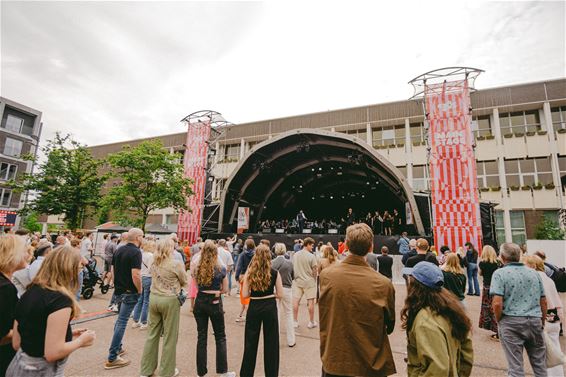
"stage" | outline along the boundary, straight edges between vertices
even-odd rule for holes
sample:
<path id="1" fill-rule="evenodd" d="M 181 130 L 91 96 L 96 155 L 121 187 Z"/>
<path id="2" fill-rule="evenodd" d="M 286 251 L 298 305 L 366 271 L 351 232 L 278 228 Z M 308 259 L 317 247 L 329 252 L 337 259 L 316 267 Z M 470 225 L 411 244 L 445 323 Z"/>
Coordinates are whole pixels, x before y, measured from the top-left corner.
<path id="1" fill-rule="evenodd" d="M 245 233 L 237 235 L 237 238 L 245 241 L 248 237 L 252 236 L 257 246 L 262 238 L 270 241 L 272 246 L 278 242 L 284 243 L 287 247 L 288 250 L 293 250 L 294 240 L 309 237 L 314 238 L 316 245 L 320 240 L 324 243 L 331 242 L 334 248 L 338 250 L 338 243 L 345 235 L 333 234 L 287 234 L 265 233 Z M 387 246 L 389 249 L 389 254 L 395 255 L 399 255 L 397 242 L 400 237 L 399 235 L 388 236 L 376 235 L 374 238 L 374 249 L 378 251 L 378 254 L 382 246 Z M 234 236 L 234 234 L 226 233 L 211 233 L 206 235 L 206 238 L 216 240 Z M 416 236 L 408 236 L 409 239 L 416 238 L 424 238 L 430 241 L 432 240 L 428 237 Z"/>

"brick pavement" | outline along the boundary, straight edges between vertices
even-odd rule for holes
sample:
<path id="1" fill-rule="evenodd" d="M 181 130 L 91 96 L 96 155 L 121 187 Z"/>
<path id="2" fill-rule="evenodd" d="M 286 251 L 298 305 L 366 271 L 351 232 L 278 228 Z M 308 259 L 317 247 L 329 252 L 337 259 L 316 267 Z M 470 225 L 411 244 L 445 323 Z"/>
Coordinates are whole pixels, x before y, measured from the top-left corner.
<path id="1" fill-rule="evenodd" d="M 107 371 L 102 368 L 108 351 L 115 317 L 111 316 L 81 323 L 77 326 L 90 328 L 96 331 L 97 337 L 95 344 L 91 347 L 78 350 L 70 357 L 66 370 L 66 376 L 139 376 L 139 367 L 146 331 L 128 328 L 124 340 L 124 345 L 128 352 L 125 357 L 133 362 L 125 368 Z M 300 327 L 297 331 L 297 345 L 293 348 L 287 348 L 283 328 L 281 331 L 280 376 L 319 376 L 321 368 L 319 349 L 318 329 L 307 330 L 307 312 L 306 305 L 302 305 L 299 313 Z M 506 364 L 500 344 L 490 339 L 488 331 L 477 328 L 481 298 L 466 296 L 466 304 L 474 325 L 473 338 L 475 356 L 473 376 L 505 376 Z M 196 376 L 196 325 L 187 303 L 182 308 L 179 340 L 177 350 L 177 364 L 182 376 Z M 234 322 L 240 307 L 238 298 L 234 296 L 225 297 L 226 326 L 229 370 L 238 372 L 243 354 L 243 346 L 244 324 Z M 396 285 L 397 324 L 394 332 L 390 337 L 398 376 L 406 376 L 406 366 L 403 360 L 406 347 L 406 336 L 399 323 L 399 315 L 405 296 L 405 285 Z M 111 294 L 101 295 L 98 290 L 92 299 L 81 301 L 81 305 L 91 313 L 104 311 Z M 210 328 L 208 345 L 209 375 L 215 375 L 214 339 Z M 263 341 L 260 341 L 260 353 L 257 360 L 256 375 L 263 375 Z M 561 337 L 562 348 L 565 349 L 566 341 Z M 532 373 L 526 360 L 527 372 Z"/>

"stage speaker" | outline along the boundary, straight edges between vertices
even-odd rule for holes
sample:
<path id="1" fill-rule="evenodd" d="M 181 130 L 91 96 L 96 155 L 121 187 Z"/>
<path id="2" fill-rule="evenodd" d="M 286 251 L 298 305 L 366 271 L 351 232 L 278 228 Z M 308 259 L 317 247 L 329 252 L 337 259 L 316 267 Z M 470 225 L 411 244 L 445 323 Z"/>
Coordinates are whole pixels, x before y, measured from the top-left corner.
<path id="1" fill-rule="evenodd" d="M 495 222 L 495 203 L 487 202 L 481 202 L 480 205 L 480 212 L 482 232 L 483 241 L 483 245 L 489 245 L 493 247 L 497 252 L 498 248 L 496 237 Z"/>

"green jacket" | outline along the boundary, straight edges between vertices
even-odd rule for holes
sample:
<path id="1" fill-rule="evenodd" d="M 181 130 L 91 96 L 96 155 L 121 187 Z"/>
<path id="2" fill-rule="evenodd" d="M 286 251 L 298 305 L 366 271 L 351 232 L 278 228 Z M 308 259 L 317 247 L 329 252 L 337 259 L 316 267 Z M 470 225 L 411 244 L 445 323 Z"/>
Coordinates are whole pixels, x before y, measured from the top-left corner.
<path id="1" fill-rule="evenodd" d="M 429 308 L 419 310 L 411 329 L 408 333 L 408 377 L 427 376 L 436 377 L 468 377 L 471 373 L 473 361 L 473 353 L 472 342 L 469 336 L 463 344 L 451 335 L 451 325 L 447 319 L 432 312 Z"/>

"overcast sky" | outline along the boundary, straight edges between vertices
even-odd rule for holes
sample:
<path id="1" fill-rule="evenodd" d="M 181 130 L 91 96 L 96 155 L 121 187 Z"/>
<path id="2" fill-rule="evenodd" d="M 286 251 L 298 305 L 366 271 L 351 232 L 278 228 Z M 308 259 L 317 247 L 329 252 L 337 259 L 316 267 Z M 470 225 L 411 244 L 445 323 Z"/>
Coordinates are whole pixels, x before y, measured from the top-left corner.
<path id="1" fill-rule="evenodd" d="M 308 2 L 195 2 L 191 3 L 113 2 L 15 2 L 1 1 L 1 95 L 43 112 L 44 138 L 50 138 L 56 131 L 69 132 L 81 142 L 93 145 L 184 131 L 178 120 L 197 110 L 212 109 L 222 113 L 227 120 L 237 123 L 405 99 L 413 94 L 407 80 L 432 69 L 455 65 L 465 65 L 487 70 L 475 83 L 482 88 L 565 77 L 565 2 L 476 2 L 389 1 L 320 3 Z"/>

